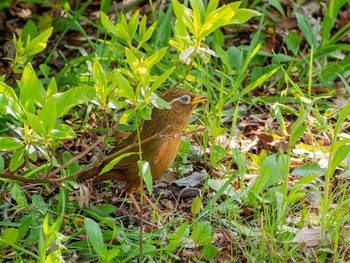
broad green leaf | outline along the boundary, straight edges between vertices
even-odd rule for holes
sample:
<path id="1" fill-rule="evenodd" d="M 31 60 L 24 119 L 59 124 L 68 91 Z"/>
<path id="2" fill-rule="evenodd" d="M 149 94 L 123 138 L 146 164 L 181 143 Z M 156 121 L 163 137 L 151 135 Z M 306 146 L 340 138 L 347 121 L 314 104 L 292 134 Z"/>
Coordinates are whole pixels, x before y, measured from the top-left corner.
<path id="1" fill-rule="evenodd" d="M 57 93 L 53 95 L 56 101 L 56 105 L 57 109 L 56 110 L 57 118 L 61 117 L 69 111 L 72 107 L 88 102 L 95 100 L 97 100 L 96 92 L 94 87 L 90 87 L 84 86 L 82 87 L 72 88 L 62 93 Z"/>
<path id="2" fill-rule="evenodd" d="M 9 137 L 0 137 L 0 151 L 11 151 L 19 148 L 23 146 L 21 142 L 17 138 Z"/>
<path id="3" fill-rule="evenodd" d="M 137 67 L 138 67 L 139 63 L 139 61 L 135 55 L 130 49 L 126 48 L 125 49 L 125 53 L 126 59 L 128 63 L 128 64 L 132 70 L 134 72 L 135 72 Z"/>
<path id="4" fill-rule="evenodd" d="M 136 152 L 127 152 L 125 153 L 124 153 L 118 156 L 111 161 L 105 166 L 103 168 L 99 174 L 99 175 L 105 173 L 109 171 L 117 164 L 123 159 L 126 157 L 131 156 L 129 155 L 139 154 Z"/>
<path id="5" fill-rule="evenodd" d="M 18 229 L 14 228 L 7 228 L 1 232 L 0 239 L 6 240 L 7 243 L 1 243 L 1 240 L 0 243 L 0 247 L 5 248 L 9 246 L 9 244 L 8 243 L 12 244 L 16 244 L 17 239 L 18 235 Z"/>
<path id="6" fill-rule="evenodd" d="M 132 109 L 129 109 L 123 113 L 123 114 L 119 120 L 120 125 L 121 124 L 124 124 L 128 122 L 131 118 L 135 116 L 136 112 L 135 108 L 130 108 Z"/>
<path id="7" fill-rule="evenodd" d="M 31 18 L 30 20 L 28 20 L 23 28 L 20 38 L 21 39 L 23 43 L 25 43 L 29 40 L 33 39 L 38 36 L 39 33 L 38 28 Z"/>
<path id="8" fill-rule="evenodd" d="M 85 218 L 84 220 L 84 224 L 86 231 L 87 236 L 89 241 L 97 254 L 98 255 L 100 256 L 101 251 L 104 244 L 103 239 L 102 232 L 99 225 L 93 220 L 89 218 Z"/>
<path id="9" fill-rule="evenodd" d="M 191 207 L 191 212 L 193 216 L 195 216 L 200 213 L 200 211 L 202 207 L 202 202 L 200 197 L 198 196 L 196 196 L 193 201 Z"/>
<path id="10" fill-rule="evenodd" d="M 216 10 L 217 6 L 218 8 L 219 0 L 210 0 L 207 7 L 205 15 L 205 17 L 208 17 L 209 14 L 215 10 Z"/>
<path id="11" fill-rule="evenodd" d="M 316 47 L 316 42 L 315 44 L 316 36 L 317 32 L 313 32 L 313 31 L 306 17 L 298 13 L 295 13 L 295 16 L 297 20 L 298 24 L 299 27 L 304 36 L 308 43 L 310 47 L 312 46 Z"/>
<path id="12" fill-rule="evenodd" d="M 12 98 L 0 93 L 0 113 L 4 115 L 6 115 L 8 114 L 12 116 L 18 120 L 20 120 L 24 118 L 22 109 L 20 105 L 17 101 L 18 100 L 13 100 Z"/>
<path id="13" fill-rule="evenodd" d="M 187 221 L 186 221 L 180 225 L 176 230 L 176 231 L 167 235 L 167 239 L 169 240 L 170 247 L 174 247 L 174 248 L 182 244 L 182 241 L 188 238 L 190 232 Z"/>
<path id="14" fill-rule="evenodd" d="M 24 192 L 23 191 L 22 187 L 17 183 L 12 183 L 11 190 L 10 189 L 11 197 L 12 198 L 16 201 L 17 205 L 21 208 L 28 208 L 28 204 L 26 196 Z"/>
<path id="15" fill-rule="evenodd" d="M 243 24 L 245 23 L 252 18 L 256 16 L 260 16 L 262 15 L 260 12 L 253 10 L 241 8 L 237 10 L 234 16 L 229 23 L 230 24 Z"/>
<path id="16" fill-rule="evenodd" d="M 320 167 L 318 164 L 314 163 L 306 163 L 302 165 L 298 167 L 297 167 L 292 171 L 290 175 L 295 176 L 301 176 L 303 177 L 309 175 L 313 175 L 321 176 L 325 175 L 325 169 Z"/>
<path id="17" fill-rule="evenodd" d="M 34 103 L 41 105 L 44 103 L 44 97 L 46 93 L 46 92 L 41 82 L 36 75 L 36 74 L 34 70 L 31 65 L 31 64 L 28 63 L 24 69 L 21 80 L 17 82 L 20 89 L 20 93 L 19 100 L 25 109 L 32 113 L 34 113 L 35 112 Z"/>
<path id="18" fill-rule="evenodd" d="M 165 109 L 171 109 L 171 105 L 167 102 L 160 98 L 155 96 L 150 99 L 150 101 L 152 104 L 154 106 L 159 109 L 167 108 Z"/>
<path id="19" fill-rule="evenodd" d="M 286 43 L 288 50 L 292 52 L 295 55 L 297 55 L 299 48 L 300 44 L 302 40 L 298 33 L 293 31 L 289 32 L 287 37 L 286 39 Z"/>
<path id="20" fill-rule="evenodd" d="M 209 222 L 199 222 L 199 223 L 195 225 L 193 230 L 192 231 L 191 238 L 195 243 L 199 245 L 208 244 L 215 240 L 216 239 L 212 237 L 212 228 Z"/>
<path id="21" fill-rule="evenodd" d="M 192 10 L 179 3 L 177 0 L 172 0 L 172 4 L 174 9 L 174 12 L 178 20 L 182 20 L 190 32 L 196 37 L 196 31 L 192 18 Z"/>
<path id="22" fill-rule="evenodd" d="M 137 30 L 139 22 L 139 10 L 137 10 L 132 16 L 129 20 L 128 25 L 128 32 L 130 39 L 133 39 Z"/>
<path id="23" fill-rule="evenodd" d="M 217 249 L 214 245 L 210 244 L 208 244 L 204 246 L 202 250 L 203 257 L 207 260 L 211 261 L 211 260 L 215 259 L 215 258 L 217 254 Z"/>
<path id="24" fill-rule="evenodd" d="M 30 44 L 26 46 L 26 55 L 29 56 L 35 55 L 35 54 L 39 53 L 45 49 L 49 38 L 53 30 L 53 27 L 50 27 L 36 37 L 32 40 L 31 39 Z"/>
<path id="25" fill-rule="evenodd" d="M 47 89 L 46 96 L 47 98 L 51 98 L 50 97 L 58 92 L 57 87 L 56 81 L 54 77 L 51 80 Z"/>
<path id="26" fill-rule="evenodd" d="M 46 133 L 46 129 L 42 122 L 40 120 L 39 116 L 32 113 L 28 111 L 26 111 L 25 114 L 26 114 L 26 118 L 30 127 L 36 132 L 34 133 L 36 133 L 42 137 L 46 137 L 48 134 Z"/>
<path id="27" fill-rule="evenodd" d="M 292 130 L 292 131 L 289 142 L 289 148 L 292 148 L 297 142 L 299 138 L 303 135 L 306 130 L 308 126 L 304 125 L 298 127 L 294 130 Z"/>
<path id="28" fill-rule="evenodd" d="M 55 98 L 51 96 L 48 100 L 44 103 L 40 112 L 40 119 L 42 123 L 45 128 L 46 132 L 45 134 L 47 135 L 51 133 L 51 130 L 55 127 L 57 116 L 56 110 L 57 110 L 56 106 L 56 102 Z"/>
<path id="29" fill-rule="evenodd" d="M 135 98 L 134 92 L 127 79 L 123 77 L 119 71 L 115 70 L 114 72 L 115 74 L 119 89 L 118 90 L 118 95 L 121 97 L 123 97 L 129 100 L 133 103 L 135 103 Z"/>
<path id="30" fill-rule="evenodd" d="M 231 20 L 235 14 L 240 4 L 240 2 L 236 2 L 221 7 L 213 11 L 209 14 L 207 16 L 199 32 L 199 38 L 203 38 L 207 36 L 217 29 L 226 25 L 230 23 Z"/>
<path id="31" fill-rule="evenodd" d="M 267 188 L 275 184 L 279 181 L 285 178 L 285 172 L 284 167 L 285 163 L 285 156 L 279 153 L 268 156 L 262 163 L 260 169 L 259 176 L 254 182 L 250 190 L 254 193 L 259 194 Z"/>
<path id="32" fill-rule="evenodd" d="M 100 12 L 100 16 L 102 24 L 107 31 L 108 32 L 118 37 L 119 37 L 119 33 L 115 26 L 115 25 L 112 24 L 108 17 L 104 12 Z"/>
<path id="33" fill-rule="evenodd" d="M 96 90 L 98 94 L 102 95 L 102 97 L 107 97 L 107 94 L 105 94 L 105 91 L 107 87 L 107 82 L 106 75 L 102 67 L 97 58 L 95 58 L 93 64 L 92 73 L 93 71 L 93 77 L 95 85 Z"/>
<path id="34" fill-rule="evenodd" d="M 3 82 L 0 82 L 0 94 L 4 94 L 5 96 L 9 97 L 14 100 L 17 101 L 18 101 L 18 98 L 13 88 L 12 88 Z"/>
<path id="35" fill-rule="evenodd" d="M 153 92 L 165 82 L 169 77 L 175 69 L 177 67 L 172 67 L 155 80 L 151 86 L 151 92 Z"/>
<path id="36" fill-rule="evenodd" d="M 51 136 L 57 139 L 71 139 L 76 138 L 76 135 L 74 131 L 71 126 L 65 125 L 67 124 L 62 124 L 56 123 L 54 127 L 51 131 Z"/>
<path id="37" fill-rule="evenodd" d="M 152 194 L 152 185 L 153 183 L 152 176 L 149 163 L 147 161 L 143 160 L 139 160 L 138 163 L 138 165 L 140 173 L 141 178 L 143 179 L 146 184 L 147 189 L 150 195 Z"/>
<path id="38" fill-rule="evenodd" d="M 145 63 L 148 69 L 150 70 L 152 67 L 154 65 L 160 61 L 164 56 L 166 53 L 168 48 L 166 47 L 165 47 L 158 50 L 153 54 L 145 60 Z"/>
<path id="39" fill-rule="evenodd" d="M 0 173 L 3 173 L 5 168 L 5 163 L 4 158 L 1 154 L 0 157 Z"/>
<path id="40" fill-rule="evenodd" d="M 349 154 L 350 150 L 350 145 L 348 144 L 343 146 L 337 150 L 333 158 L 334 159 L 329 160 L 330 163 L 328 165 L 332 175 L 338 165 L 343 161 L 345 157 Z"/>
<path id="41" fill-rule="evenodd" d="M 9 164 L 10 172 L 14 172 L 15 171 L 19 168 L 22 163 L 23 165 L 25 154 L 25 147 L 21 147 L 16 149 L 11 157 L 10 166 Z"/>
<path id="42" fill-rule="evenodd" d="M 157 22 L 154 22 L 146 31 L 145 33 L 144 33 L 140 36 L 141 38 L 139 42 L 138 48 L 140 48 L 141 47 L 143 43 L 147 42 L 151 37 L 157 25 Z"/>

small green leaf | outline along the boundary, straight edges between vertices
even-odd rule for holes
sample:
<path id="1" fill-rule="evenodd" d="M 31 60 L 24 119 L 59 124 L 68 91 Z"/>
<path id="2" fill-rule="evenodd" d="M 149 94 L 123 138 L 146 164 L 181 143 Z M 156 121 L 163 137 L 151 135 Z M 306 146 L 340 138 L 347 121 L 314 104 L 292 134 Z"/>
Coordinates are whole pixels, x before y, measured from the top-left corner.
<path id="1" fill-rule="evenodd" d="M 196 244 L 201 245 L 208 244 L 212 242 L 212 241 L 216 239 L 212 237 L 212 228 L 209 222 L 198 222 L 200 223 L 196 224 L 192 232 L 191 237 L 191 238 Z"/>
<path id="2" fill-rule="evenodd" d="M 172 67 L 155 80 L 151 87 L 151 92 L 153 92 L 165 82 L 169 77 L 175 69 L 177 67 Z"/>
<path id="3" fill-rule="evenodd" d="M 85 218 L 84 223 L 85 228 L 88 239 L 98 256 L 99 255 L 100 256 L 101 251 L 104 244 L 103 239 L 102 232 L 98 224 L 93 220 L 89 218 Z"/>
<path id="4" fill-rule="evenodd" d="M 132 16 L 129 20 L 128 25 L 128 30 L 129 38 L 132 39 L 133 39 L 137 30 L 139 22 L 139 10 L 137 10 Z"/>
<path id="5" fill-rule="evenodd" d="M 17 183 L 12 183 L 11 190 L 10 189 L 11 195 L 11 197 L 15 200 L 17 204 L 20 208 L 24 208 L 24 209 L 28 208 L 28 205 L 26 196 L 24 192 L 23 191 L 22 187 Z"/>
<path id="6" fill-rule="evenodd" d="M 50 134 L 52 129 L 55 127 L 57 117 L 56 110 L 56 102 L 55 98 L 51 96 L 43 105 L 40 114 L 40 119 L 46 131 L 46 135 Z"/>
<path id="7" fill-rule="evenodd" d="M 139 170 L 140 172 L 141 178 L 145 181 L 147 189 L 150 195 L 151 193 L 152 195 L 152 184 L 153 186 L 152 176 L 149 163 L 147 161 L 143 160 L 139 160 L 138 163 Z"/>
<path id="8" fill-rule="evenodd" d="M 135 98 L 134 92 L 127 79 L 123 77 L 119 71 L 115 70 L 114 72 L 117 80 L 119 89 L 118 90 L 118 95 L 127 99 L 134 103 L 135 102 Z"/>
<path id="9" fill-rule="evenodd" d="M 229 24 L 243 24 L 247 22 L 247 21 L 253 17 L 257 16 L 261 16 L 262 15 L 260 12 L 253 10 L 241 8 L 236 11 L 234 16 L 233 17 L 230 21 Z"/>
<path id="10" fill-rule="evenodd" d="M 51 136 L 57 139 L 71 139 L 76 138 L 76 135 L 74 131 L 71 126 L 65 125 L 67 124 L 62 124 L 56 123 L 54 127 L 51 131 Z"/>
<path id="11" fill-rule="evenodd" d="M 11 172 L 12 172 L 16 171 L 19 167 L 24 161 L 25 153 L 25 147 L 22 146 L 22 147 L 16 149 L 13 154 L 11 158 L 10 164 L 9 167 Z"/>
<path id="12" fill-rule="evenodd" d="M 120 125 L 121 124 L 124 124 L 128 122 L 134 115 L 135 117 L 136 112 L 135 108 L 131 108 L 133 109 L 129 109 L 123 113 L 123 114 L 119 120 Z"/>
<path id="13" fill-rule="evenodd" d="M 208 244 L 204 246 L 202 251 L 203 257 L 207 260 L 212 260 L 216 257 L 217 253 L 217 250 L 215 246 L 211 244 Z"/>
<path id="14" fill-rule="evenodd" d="M 302 40 L 298 33 L 293 31 L 291 31 L 286 38 L 286 43 L 288 50 L 292 52 L 295 55 L 297 55 L 299 48 L 300 44 Z"/>
<path id="15" fill-rule="evenodd" d="M 99 174 L 99 175 L 107 172 L 114 168 L 114 167 L 118 162 L 124 158 L 134 154 L 139 154 L 136 152 L 128 152 L 124 153 L 116 157 L 112 160 L 105 166 L 103 168 Z"/>
<path id="16" fill-rule="evenodd" d="M 195 216 L 200 213 L 200 211 L 202 207 L 202 202 L 200 197 L 198 196 L 196 196 L 193 201 L 191 207 L 191 212 L 193 216 Z"/>
<path id="17" fill-rule="evenodd" d="M 7 243 L 1 243 L 1 240 L 0 243 L 0 247 L 5 248 L 9 246 L 9 244 L 8 243 L 12 244 L 16 244 L 17 239 L 18 235 L 18 229 L 14 228 L 8 228 L 4 230 L 1 233 L 0 239 L 6 240 Z"/>
<path id="18" fill-rule="evenodd" d="M 106 75 L 102 67 L 97 58 L 95 58 L 93 64 L 92 73 L 93 71 L 93 77 L 96 89 L 98 94 L 100 94 L 104 97 L 107 97 L 108 94 L 105 94 L 105 91 L 107 87 L 107 82 Z"/>
<path id="19" fill-rule="evenodd" d="M 145 33 L 141 35 L 141 40 L 140 40 L 138 48 L 140 48 L 142 45 L 144 43 L 150 39 L 157 25 L 157 22 L 154 23 L 147 29 Z"/>
<path id="20" fill-rule="evenodd" d="M 21 141 L 16 138 L 10 137 L 0 137 L 0 151 L 9 151 L 17 149 L 23 146 L 21 142 Z"/>
<path id="21" fill-rule="evenodd" d="M 53 29 L 53 27 L 50 27 L 36 37 L 32 40 L 30 41 L 29 45 L 26 46 L 26 54 L 27 56 L 31 56 L 39 53 L 45 49 L 49 38 L 52 33 Z"/>

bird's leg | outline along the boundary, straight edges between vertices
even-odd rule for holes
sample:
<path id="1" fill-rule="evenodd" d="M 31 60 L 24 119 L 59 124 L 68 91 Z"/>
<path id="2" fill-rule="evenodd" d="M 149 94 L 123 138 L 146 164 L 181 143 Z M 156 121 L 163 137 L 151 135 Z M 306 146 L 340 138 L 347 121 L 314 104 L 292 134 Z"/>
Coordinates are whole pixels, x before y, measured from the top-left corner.
<path id="1" fill-rule="evenodd" d="M 137 190 L 141 195 L 142 193 L 143 197 L 147 203 L 151 206 L 153 210 L 156 210 L 156 208 L 154 204 L 152 202 L 143 191 L 142 192 L 140 188 L 137 188 Z"/>
<path id="2" fill-rule="evenodd" d="M 135 208 L 137 212 L 140 217 L 142 216 L 141 211 L 135 199 L 132 191 L 127 191 L 127 193 L 129 196 L 131 200 L 132 201 Z"/>

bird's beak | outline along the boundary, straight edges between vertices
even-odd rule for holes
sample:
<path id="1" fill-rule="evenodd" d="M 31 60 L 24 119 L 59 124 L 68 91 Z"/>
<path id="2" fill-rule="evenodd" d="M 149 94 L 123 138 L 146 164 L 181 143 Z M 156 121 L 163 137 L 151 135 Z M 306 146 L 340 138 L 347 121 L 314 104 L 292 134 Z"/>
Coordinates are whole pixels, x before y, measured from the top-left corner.
<path id="1" fill-rule="evenodd" d="M 192 99 L 191 104 L 194 105 L 199 103 L 204 102 L 208 100 L 208 97 L 204 95 L 196 95 L 195 98 Z"/>

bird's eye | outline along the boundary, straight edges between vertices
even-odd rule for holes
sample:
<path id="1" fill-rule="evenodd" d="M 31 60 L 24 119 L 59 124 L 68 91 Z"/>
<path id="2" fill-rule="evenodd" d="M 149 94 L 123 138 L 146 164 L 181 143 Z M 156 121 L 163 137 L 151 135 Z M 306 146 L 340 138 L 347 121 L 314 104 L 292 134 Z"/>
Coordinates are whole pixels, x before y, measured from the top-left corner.
<path id="1" fill-rule="evenodd" d="M 190 104 L 191 100 L 191 97 L 188 95 L 184 95 L 179 98 L 181 99 L 179 99 L 182 104 L 187 104 L 185 105 Z"/>

